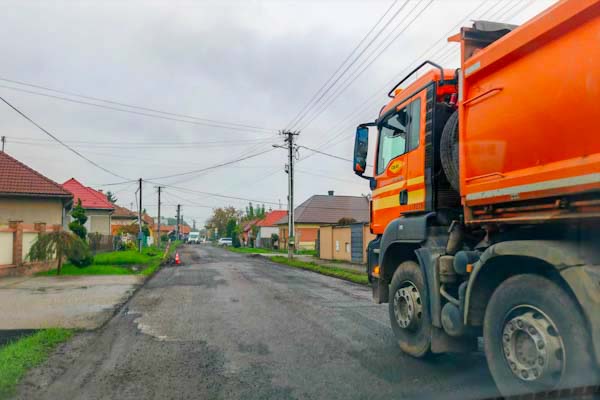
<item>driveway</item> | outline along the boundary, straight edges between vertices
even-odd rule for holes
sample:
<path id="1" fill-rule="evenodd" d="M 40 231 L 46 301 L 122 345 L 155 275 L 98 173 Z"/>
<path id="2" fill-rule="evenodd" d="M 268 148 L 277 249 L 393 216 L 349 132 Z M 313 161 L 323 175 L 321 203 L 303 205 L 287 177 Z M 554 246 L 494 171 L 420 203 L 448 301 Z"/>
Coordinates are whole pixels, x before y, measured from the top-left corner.
<path id="1" fill-rule="evenodd" d="M 30 372 L 20 387 L 18 397 L 22 399 L 302 399 L 474 399 L 498 395 L 481 354 L 440 356 L 428 361 L 415 359 L 400 353 L 389 326 L 386 306 L 371 303 L 369 288 L 333 278 L 272 263 L 261 257 L 250 257 L 207 246 L 193 246 L 182 249 L 184 266 L 164 268 L 141 288 L 111 321 L 100 330 L 80 334 L 63 346 L 42 366 Z"/>
<path id="2" fill-rule="evenodd" d="M 0 338 L 3 330 L 24 330 L 57 327 L 84 329 L 94 329 L 100 326 L 113 316 L 115 309 L 129 298 L 134 290 L 143 282 L 144 277 L 131 275 L 118 275 L 113 276 L 77 276 L 0 278 Z"/>

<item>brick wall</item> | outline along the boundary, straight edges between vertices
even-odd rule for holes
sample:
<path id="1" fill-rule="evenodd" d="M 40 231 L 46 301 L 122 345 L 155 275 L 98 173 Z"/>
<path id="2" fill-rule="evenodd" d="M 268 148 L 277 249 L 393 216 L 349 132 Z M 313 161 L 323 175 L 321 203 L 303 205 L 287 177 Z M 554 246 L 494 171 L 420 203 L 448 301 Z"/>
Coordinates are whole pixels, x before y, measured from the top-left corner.
<path id="1" fill-rule="evenodd" d="M 0 226 L 0 250 L 2 253 L 0 268 L 0 277 L 9 276 L 30 275 L 40 271 L 51 269 L 56 266 L 56 261 L 48 262 L 31 262 L 26 259 L 30 248 L 35 239 L 35 235 L 46 231 L 47 227 L 46 223 L 41 222 L 33 224 L 25 224 L 21 221 L 9 221 L 8 225 Z M 61 225 L 53 225 L 52 229 L 57 230 L 61 229 Z"/>

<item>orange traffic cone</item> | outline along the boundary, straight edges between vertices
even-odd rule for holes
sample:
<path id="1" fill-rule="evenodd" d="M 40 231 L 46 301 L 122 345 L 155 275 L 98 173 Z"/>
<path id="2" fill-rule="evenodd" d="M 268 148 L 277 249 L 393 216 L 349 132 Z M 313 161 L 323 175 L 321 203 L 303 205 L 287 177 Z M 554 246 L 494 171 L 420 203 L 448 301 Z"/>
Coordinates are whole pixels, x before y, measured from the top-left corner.
<path id="1" fill-rule="evenodd" d="M 180 258 L 178 252 L 176 252 L 175 259 L 175 264 L 178 265 L 181 263 Z"/>

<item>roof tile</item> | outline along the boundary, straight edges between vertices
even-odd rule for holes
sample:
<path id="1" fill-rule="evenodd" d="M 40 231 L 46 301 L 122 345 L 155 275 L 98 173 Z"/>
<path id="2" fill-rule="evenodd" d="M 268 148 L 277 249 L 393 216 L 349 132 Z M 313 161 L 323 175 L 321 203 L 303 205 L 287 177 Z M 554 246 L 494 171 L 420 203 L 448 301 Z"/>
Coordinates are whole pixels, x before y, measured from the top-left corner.
<path id="1" fill-rule="evenodd" d="M 80 199 L 84 208 L 89 209 L 97 209 L 114 210 L 114 205 L 108 201 L 105 195 L 89 187 L 84 186 L 73 177 L 62 184 L 63 188 L 67 190 L 72 194 L 76 201 Z"/>
<path id="2" fill-rule="evenodd" d="M 71 197 L 71 193 L 66 190 L 59 184 L 46 177 L 10 156 L 4 152 L 0 152 L 0 194 L 17 195 L 29 195 L 39 197 Z"/>
<path id="3" fill-rule="evenodd" d="M 359 222 L 369 222 L 370 218 L 369 211 L 369 202 L 367 198 L 358 196 L 314 195 L 294 209 L 294 223 L 300 223 L 323 224 L 336 224 L 341 218 L 352 218 Z M 287 215 L 278 220 L 276 224 L 279 225 L 287 223 Z"/>

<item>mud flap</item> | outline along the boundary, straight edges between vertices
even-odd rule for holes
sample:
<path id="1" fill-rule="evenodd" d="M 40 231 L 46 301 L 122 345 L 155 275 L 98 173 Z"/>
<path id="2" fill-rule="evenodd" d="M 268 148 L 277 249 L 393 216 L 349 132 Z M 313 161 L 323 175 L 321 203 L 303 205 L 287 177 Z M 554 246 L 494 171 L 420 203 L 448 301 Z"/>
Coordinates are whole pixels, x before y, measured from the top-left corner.
<path id="1" fill-rule="evenodd" d="M 376 304 L 389 303 L 389 285 L 385 282 L 380 279 L 373 278 L 371 284 L 372 290 L 372 294 L 373 302 Z"/>
<path id="2" fill-rule="evenodd" d="M 477 350 L 477 337 L 473 337 L 467 336 L 458 338 L 449 336 L 441 328 L 432 327 L 431 348 L 431 353 L 463 353 L 472 352 Z"/>

